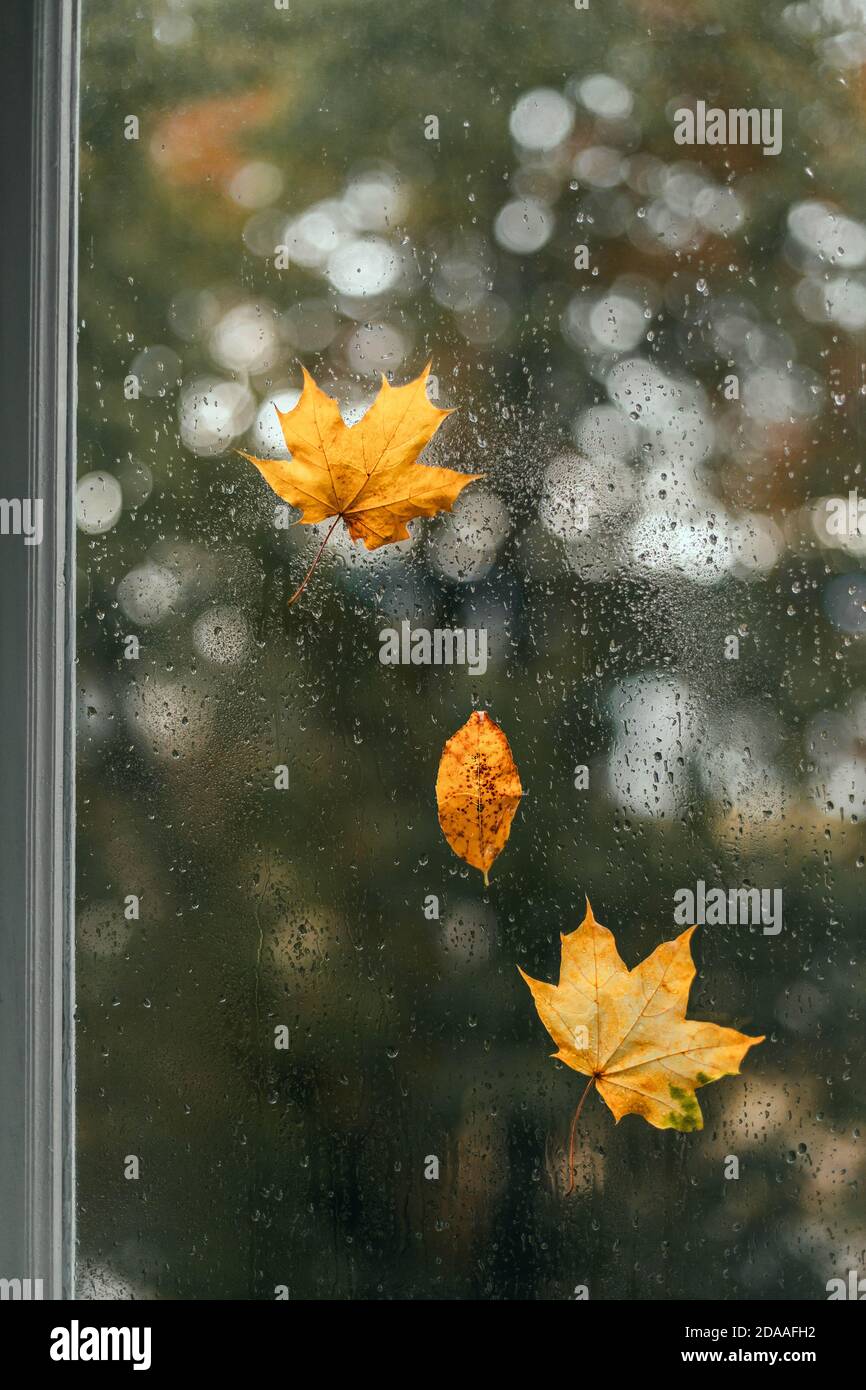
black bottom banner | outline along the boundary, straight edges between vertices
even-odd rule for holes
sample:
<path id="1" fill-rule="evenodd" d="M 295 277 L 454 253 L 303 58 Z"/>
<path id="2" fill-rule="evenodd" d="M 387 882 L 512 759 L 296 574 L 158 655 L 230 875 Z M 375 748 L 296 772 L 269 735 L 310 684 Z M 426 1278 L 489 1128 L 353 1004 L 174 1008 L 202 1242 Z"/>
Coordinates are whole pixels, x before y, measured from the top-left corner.
<path id="1" fill-rule="evenodd" d="M 407 1332 L 418 1338 L 418 1374 L 429 1380 L 441 1355 L 442 1374 L 466 1376 L 477 1356 L 479 1371 L 488 1374 L 498 1346 L 513 1375 L 519 1370 L 518 1358 L 543 1357 L 549 1377 L 552 1361 L 578 1377 L 592 1365 L 597 1380 L 599 1357 L 608 1362 L 610 1375 L 651 1370 L 654 1376 L 678 1367 L 700 1374 L 705 1367 L 760 1367 L 771 1370 L 797 1365 L 826 1373 L 860 1363 L 864 1325 L 857 1314 L 834 1306 L 841 1299 L 817 1303 L 573 1302 L 566 1309 L 542 1303 L 522 1303 L 518 1315 L 508 1313 L 509 1304 L 364 1304 L 363 1322 L 355 1324 L 351 1304 L 314 1303 L 144 1302 L 0 1302 L 0 1324 L 8 1360 L 24 1373 L 92 1376 L 102 1369 L 157 1375 L 193 1372 L 225 1376 L 267 1374 L 269 1363 L 294 1379 L 302 1358 L 324 1358 L 331 1376 L 344 1363 L 355 1373 L 375 1331 L 384 1379 L 411 1372 L 412 1356 L 404 1339 Z M 365 1374 L 378 1374 L 366 1356 Z M 462 1334 L 457 1349 L 450 1332 Z"/>

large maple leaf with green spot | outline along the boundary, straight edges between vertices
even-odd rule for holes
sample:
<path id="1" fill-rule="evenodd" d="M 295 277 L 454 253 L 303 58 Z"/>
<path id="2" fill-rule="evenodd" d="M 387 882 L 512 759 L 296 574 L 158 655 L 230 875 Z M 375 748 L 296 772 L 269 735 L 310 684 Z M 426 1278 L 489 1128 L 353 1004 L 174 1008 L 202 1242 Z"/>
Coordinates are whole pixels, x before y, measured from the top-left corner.
<path id="1" fill-rule="evenodd" d="M 728 1074 L 736 1074 L 748 1049 L 764 1040 L 713 1023 L 687 1019 L 688 995 L 696 972 L 689 946 L 694 927 L 662 945 L 631 971 L 619 956 L 613 933 L 596 921 L 588 901 L 586 916 L 577 930 L 561 937 L 561 972 L 557 986 L 533 979 L 520 972 L 529 987 L 542 1022 L 558 1047 L 554 1057 L 589 1078 L 585 1095 L 594 1085 L 618 1121 L 626 1114 L 638 1114 L 655 1127 L 689 1131 L 702 1129 L 703 1119 L 695 1090 Z"/>

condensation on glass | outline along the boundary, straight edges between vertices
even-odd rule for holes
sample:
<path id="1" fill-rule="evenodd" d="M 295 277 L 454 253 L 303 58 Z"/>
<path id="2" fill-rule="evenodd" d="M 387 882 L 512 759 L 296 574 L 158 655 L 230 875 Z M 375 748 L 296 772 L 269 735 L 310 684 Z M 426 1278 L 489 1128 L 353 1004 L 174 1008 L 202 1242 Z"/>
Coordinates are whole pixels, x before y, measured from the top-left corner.
<path id="1" fill-rule="evenodd" d="M 356 1298 L 824 1298 L 827 1281 L 863 1263 L 860 1025 L 866 728 L 866 529 L 861 512 L 866 225 L 862 219 L 863 17 L 812 4 L 719 10 L 718 23 L 645 0 L 621 6 L 366 4 L 87 0 L 83 33 L 81 131 L 77 885 L 79 1292 L 87 1298 Z M 574 1191 L 566 1197 L 567 1138 L 582 1079 L 556 1062 L 519 972 L 556 980 L 560 934 L 578 925 L 587 895 L 631 967 L 676 932 L 676 896 L 721 888 L 781 892 L 780 923 L 709 921 L 698 929 L 691 1015 L 767 1036 L 742 1071 L 700 1093 L 706 1127 L 696 1134 L 656 1130 L 589 1097 L 577 1133 Z M 405 383 L 431 359 L 437 403 L 455 408 L 423 459 L 485 477 L 403 543 L 367 553 L 337 528 L 301 601 L 286 607 L 328 526 L 299 527 L 237 451 L 284 456 L 276 411 L 297 403 L 303 364 L 356 422 L 386 377 Z M 505 729 L 527 793 L 489 885 L 451 853 L 437 825 L 433 786 L 442 745 L 477 707 Z M 486 632 L 486 667 L 382 664 L 381 632 L 411 626 Z M 713 107 L 782 113 L 781 143 L 680 143 L 675 113 Z"/>

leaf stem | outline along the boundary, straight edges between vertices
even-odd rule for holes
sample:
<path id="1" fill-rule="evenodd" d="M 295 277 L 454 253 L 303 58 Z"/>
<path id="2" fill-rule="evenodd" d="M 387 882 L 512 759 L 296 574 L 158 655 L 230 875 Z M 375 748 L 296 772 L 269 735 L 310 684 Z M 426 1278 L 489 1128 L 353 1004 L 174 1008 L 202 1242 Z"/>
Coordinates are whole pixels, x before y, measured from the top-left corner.
<path id="1" fill-rule="evenodd" d="M 574 1149 L 575 1129 L 585 1101 L 596 1080 L 594 1073 L 589 1079 L 575 1111 L 570 1130 L 568 1163 L 569 1171 L 569 1184 L 565 1195 L 569 1196 L 574 1190 L 575 1183 L 574 1176 Z"/>
<path id="2" fill-rule="evenodd" d="M 319 562 L 324 549 L 342 516 L 338 513 L 317 551 L 315 556 L 308 570 L 301 583 L 289 600 L 287 606 L 292 606 L 298 599 L 306 587 Z"/>

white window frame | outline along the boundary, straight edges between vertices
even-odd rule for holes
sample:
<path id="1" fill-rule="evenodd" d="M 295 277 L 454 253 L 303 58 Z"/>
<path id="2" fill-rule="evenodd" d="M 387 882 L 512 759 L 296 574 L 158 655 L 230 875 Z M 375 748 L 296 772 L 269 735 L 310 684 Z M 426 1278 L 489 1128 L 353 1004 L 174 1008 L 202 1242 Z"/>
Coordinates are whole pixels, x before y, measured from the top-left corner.
<path id="1" fill-rule="evenodd" d="M 44 525 L 42 544 L 26 547 L 21 536 L 0 536 L 0 1214 L 0 1279 L 22 1281 L 23 1297 L 68 1298 L 73 1294 L 74 1205 L 73 1049 L 74 528 L 76 216 L 78 0 L 4 0 L 0 65 L 6 108 L 3 150 L 4 237 L 0 239 L 2 296 L 0 493 L 7 498 L 42 498 Z"/>

